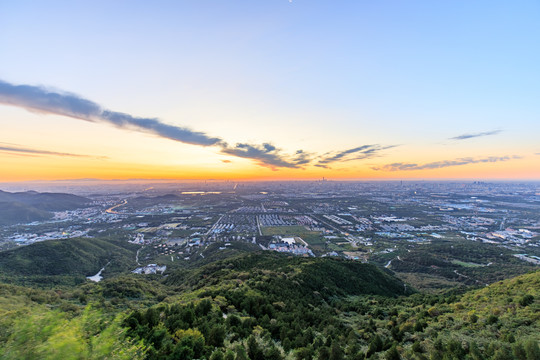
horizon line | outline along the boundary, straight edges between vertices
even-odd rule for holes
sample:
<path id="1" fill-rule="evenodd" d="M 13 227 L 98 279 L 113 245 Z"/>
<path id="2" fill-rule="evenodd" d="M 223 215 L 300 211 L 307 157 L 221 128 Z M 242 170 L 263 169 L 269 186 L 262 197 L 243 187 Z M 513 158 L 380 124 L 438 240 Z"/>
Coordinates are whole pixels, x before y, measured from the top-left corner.
<path id="1" fill-rule="evenodd" d="M 166 182 L 204 182 L 208 181 L 215 182 L 306 182 L 320 181 L 337 182 L 373 182 L 396 181 L 408 182 L 417 181 L 443 182 L 454 181 L 481 181 L 504 182 L 540 182 L 540 178 L 426 178 L 338 178 L 318 177 L 316 178 L 302 178 L 296 179 L 292 178 L 274 179 L 276 178 L 264 179 L 245 179 L 223 178 L 189 178 L 185 179 L 179 178 L 137 178 L 115 179 L 91 178 L 59 179 L 40 179 L 4 181 L 0 180 L 0 184 L 31 183 L 74 182 Z"/>

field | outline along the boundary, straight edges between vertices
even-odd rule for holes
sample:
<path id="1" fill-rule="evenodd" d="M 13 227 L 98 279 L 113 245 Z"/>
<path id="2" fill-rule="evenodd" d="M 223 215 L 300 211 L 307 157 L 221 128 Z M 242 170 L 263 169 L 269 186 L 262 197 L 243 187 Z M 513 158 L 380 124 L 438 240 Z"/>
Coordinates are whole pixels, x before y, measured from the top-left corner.
<path id="1" fill-rule="evenodd" d="M 301 226 L 278 226 L 274 227 L 261 227 L 261 231 L 263 235 L 273 236 L 274 235 L 289 236 L 293 236 L 293 235 L 302 237 L 301 234 L 310 233 L 319 234 L 316 232 L 312 232 L 308 231 L 305 227 Z"/>
<path id="2" fill-rule="evenodd" d="M 454 264 L 459 265 L 465 267 L 480 267 L 485 266 L 485 265 L 473 263 L 460 261 L 461 260 L 452 260 L 451 262 Z"/>
<path id="3" fill-rule="evenodd" d="M 325 241 L 320 232 L 307 230 L 304 226 L 282 226 L 280 227 L 261 227 L 261 232 L 265 235 L 274 236 L 272 235 L 289 236 L 297 236 L 303 239 L 316 254 L 320 254 L 327 251 Z"/>

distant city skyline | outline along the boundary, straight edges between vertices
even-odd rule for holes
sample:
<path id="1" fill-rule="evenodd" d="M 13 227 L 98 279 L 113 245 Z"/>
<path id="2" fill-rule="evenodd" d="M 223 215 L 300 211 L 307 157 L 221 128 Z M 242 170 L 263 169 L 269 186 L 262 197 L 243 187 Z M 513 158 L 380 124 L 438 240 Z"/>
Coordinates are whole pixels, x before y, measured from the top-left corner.
<path id="1" fill-rule="evenodd" d="M 437 3 L 430 2 L 300 1 L 249 2 L 243 1 L 113 2 L 21 1 L 0 3 L 0 119 L 0 182 L 93 178 L 104 179 L 172 179 L 277 180 L 334 179 L 353 180 L 404 179 L 540 180 L 540 59 L 538 18 L 540 3 L 531 0 L 515 3 L 492 1 Z"/>

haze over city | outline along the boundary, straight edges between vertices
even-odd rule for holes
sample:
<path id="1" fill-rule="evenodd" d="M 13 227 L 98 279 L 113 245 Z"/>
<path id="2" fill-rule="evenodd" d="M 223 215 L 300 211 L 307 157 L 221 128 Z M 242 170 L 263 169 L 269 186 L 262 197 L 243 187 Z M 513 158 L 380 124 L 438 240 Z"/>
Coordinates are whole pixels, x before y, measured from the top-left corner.
<path id="1" fill-rule="evenodd" d="M 264 2 L 238 1 L 157 2 L 3 2 L 0 6 L 0 110 L 2 125 L 0 140 L 1 182 L 92 178 L 105 179 L 214 179 L 229 180 L 374 179 L 435 179 L 540 180 L 539 114 L 540 61 L 538 16 L 540 5 L 532 0 L 516 3 L 487 1 L 454 3 L 341 1 L 275 1 Z"/>

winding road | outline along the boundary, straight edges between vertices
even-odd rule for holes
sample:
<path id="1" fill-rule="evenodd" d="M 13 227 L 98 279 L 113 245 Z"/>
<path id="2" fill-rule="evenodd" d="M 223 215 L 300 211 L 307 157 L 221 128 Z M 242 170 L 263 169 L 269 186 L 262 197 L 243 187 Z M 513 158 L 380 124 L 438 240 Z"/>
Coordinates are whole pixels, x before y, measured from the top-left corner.
<path id="1" fill-rule="evenodd" d="M 115 209 L 122 206 L 127 204 L 127 200 L 125 198 L 122 202 L 107 209 L 105 212 L 111 214 L 121 214 L 113 210 Z"/>

